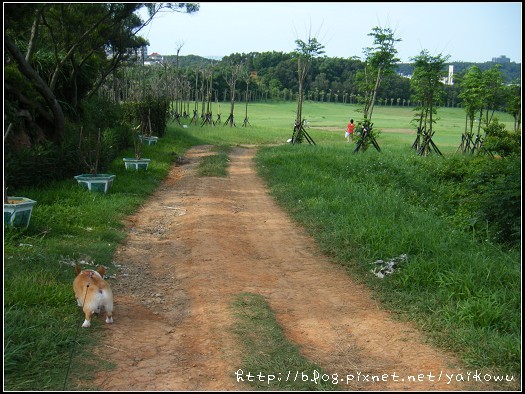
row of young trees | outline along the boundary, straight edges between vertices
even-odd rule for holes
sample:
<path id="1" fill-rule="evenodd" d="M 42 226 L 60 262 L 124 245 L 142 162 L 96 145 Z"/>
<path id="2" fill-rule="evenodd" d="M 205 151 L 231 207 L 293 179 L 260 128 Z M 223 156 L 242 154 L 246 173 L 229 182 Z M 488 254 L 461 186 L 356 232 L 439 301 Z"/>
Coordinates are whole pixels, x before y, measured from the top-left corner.
<path id="1" fill-rule="evenodd" d="M 357 104 L 363 105 L 363 110 L 373 112 L 373 105 L 406 105 L 414 107 L 416 112 L 414 122 L 418 134 L 413 146 L 420 154 L 427 154 L 432 150 L 439 153 L 438 148 L 432 143 L 432 126 L 436 119 L 435 115 L 437 108 L 444 106 L 469 106 L 467 97 L 463 92 L 469 83 L 471 69 L 484 73 L 492 83 L 485 83 L 485 88 L 494 92 L 496 86 L 499 93 L 491 103 L 492 109 L 506 111 L 514 115 L 516 120 L 515 130 L 520 129 L 520 84 L 506 84 L 498 64 L 482 72 L 474 65 L 464 73 L 456 76 L 454 85 L 443 84 L 442 80 L 447 76 L 446 64 L 449 56 L 431 56 L 426 50 L 412 59 L 414 72 L 411 79 L 396 75 L 397 61 L 394 45 L 397 41 L 389 30 L 375 27 L 370 35 L 374 37 L 374 48 L 365 48 L 365 61 L 361 62 L 354 59 L 348 59 L 356 66 L 355 73 L 352 77 L 354 93 L 312 90 L 312 83 L 318 78 L 313 74 L 327 58 L 320 57 L 324 46 L 311 36 L 306 41 L 296 40 L 297 49 L 288 57 L 274 53 L 240 55 L 236 54 L 226 58 L 221 62 L 210 62 L 207 68 L 213 68 L 214 79 L 212 84 L 204 86 L 186 82 L 190 91 L 194 85 L 194 94 L 179 95 L 188 97 L 201 97 L 202 103 L 201 117 L 205 116 L 205 97 L 213 96 L 219 108 L 219 100 L 231 102 L 231 109 L 229 119 L 233 119 L 233 107 L 236 100 L 252 101 L 278 98 L 291 101 L 308 100 Z M 292 67 L 296 78 L 295 90 L 286 88 L 281 90 L 277 87 L 283 85 L 272 79 L 268 79 L 264 71 L 272 68 L 272 61 L 279 61 L 278 65 L 287 64 Z M 371 74 L 374 64 L 373 55 L 386 57 L 385 53 L 391 53 L 387 68 L 383 64 L 380 79 L 372 79 Z M 183 81 L 198 79 L 200 67 L 186 68 L 182 76 Z M 408 99 L 388 96 L 393 85 L 399 80 L 403 82 L 396 85 L 408 94 Z M 241 67 L 238 72 L 243 75 L 237 89 L 232 89 L 233 66 Z M 304 60 L 308 58 L 308 50 L 316 47 L 319 52 L 308 60 L 308 72 L 302 72 Z M 162 69 L 169 71 L 170 64 L 165 64 Z M 196 98 L 194 112 L 198 111 Z M 477 149 L 481 140 L 478 136 Z M 461 82 L 466 79 L 465 87 Z M 262 70 L 252 69 L 257 66 Z M 373 92 L 373 97 L 366 97 Z M 206 108 L 210 108 L 208 100 Z"/>
<path id="2" fill-rule="evenodd" d="M 501 74 L 497 68 L 493 68 L 482 72 L 478 67 L 472 66 L 467 72 L 462 80 L 462 88 L 459 96 L 466 113 L 465 124 L 465 128 L 460 145 L 458 149 L 465 153 L 473 153 L 487 147 L 483 147 L 484 138 L 482 130 L 490 135 L 492 130 L 491 126 L 496 123 L 494 117 L 496 110 L 500 109 L 500 103 L 505 102 L 505 110 L 514 116 L 514 131 L 521 130 L 521 88 L 517 85 L 505 85 Z"/>
<path id="3" fill-rule="evenodd" d="M 244 91 L 248 88 L 250 101 L 267 100 L 297 101 L 298 88 L 296 59 L 293 53 L 272 52 L 252 53 L 246 54 L 232 54 L 219 61 L 191 56 L 181 56 L 181 63 L 185 67 L 178 67 L 179 56 L 165 56 L 165 62 L 161 65 L 148 66 L 174 74 L 179 70 L 178 77 L 189 82 L 190 97 L 195 98 L 195 89 L 200 92 L 200 86 L 195 87 L 195 79 L 201 79 L 201 71 L 214 66 L 214 73 L 212 91 L 212 99 L 226 102 L 231 100 L 231 91 L 224 76 L 231 65 L 242 64 L 252 74 L 247 87 L 243 82 L 244 78 L 237 84 L 236 97 L 241 101 L 245 99 Z M 310 65 L 310 72 L 306 75 L 304 83 L 304 100 L 349 104 L 363 103 L 364 98 L 359 89 L 358 73 L 365 68 L 366 63 L 356 58 L 343 59 L 318 56 Z M 413 100 L 409 78 L 399 75 L 399 63 L 395 64 L 395 72 L 385 75 L 376 94 L 377 104 L 382 105 L 410 106 L 417 105 Z M 439 106 L 456 107 L 461 105 L 459 90 L 461 78 L 468 69 L 455 74 L 455 84 L 443 86 L 445 94 Z M 507 73 L 502 73 L 507 83 L 508 77 Z M 483 63 L 481 69 L 487 69 L 487 65 Z"/>
<path id="4" fill-rule="evenodd" d="M 473 65 L 461 79 L 459 96 L 466 111 L 465 129 L 459 148 L 464 153 L 484 152 L 491 155 L 495 153 L 502 155 L 519 152 L 521 148 L 521 89 L 517 84 L 505 85 L 499 67 L 495 66 L 483 72 Z M 362 106 L 363 119 L 358 122 L 354 138 L 356 145 L 354 152 L 365 151 L 370 144 L 380 151 L 375 135 L 372 119 L 373 112 L 381 82 L 385 76 L 394 74 L 395 66 L 398 61 L 395 44 L 402 40 L 395 37 L 393 31 L 389 28 L 374 27 L 369 35 L 373 37 L 373 47 L 364 48 L 365 58 L 364 69 L 356 71 L 357 90 L 363 95 Z M 427 155 L 432 151 L 442 155 L 432 139 L 434 134 L 433 125 L 436 121 L 437 107 L 443 104 L 445 93 L 444 79 L 446 75 L 445 64 L 449 57 L 441 55 L 433 56 L 423 49 L 420 54 L 412 59 L 414 63 L 414 72 L 410 81 L 411 97 L 416 104 L 413 122 L 416 127 L 416 138 L 412 146 L 419 155 Z M 314 143 L 302 126 L 301 111 L 304 97 L 303 88 L 306 72 L 316 56 L 322 54 L 323 45 L 310 36 L 306 43 L 301 40 L 296 40 L 297 48 L 295 52 L 298 66 L 298 77 L 297 114 L 291 142 L 294 143 L 304 135 L 309 143 Z M 493 116 L 497 109 L 504 109 L 513 115 L 515 122 L 513 131 L 506 132 Z M 478 123 L 476 139 L 473 142 L 473 129 L 475 119 Z M 502 146 L 501 139 L 509 141 L 508 146 Z M 484 144 L 488 138 L 489 144 Z M 485 135 L 481 133 L 482 127 Z"/>

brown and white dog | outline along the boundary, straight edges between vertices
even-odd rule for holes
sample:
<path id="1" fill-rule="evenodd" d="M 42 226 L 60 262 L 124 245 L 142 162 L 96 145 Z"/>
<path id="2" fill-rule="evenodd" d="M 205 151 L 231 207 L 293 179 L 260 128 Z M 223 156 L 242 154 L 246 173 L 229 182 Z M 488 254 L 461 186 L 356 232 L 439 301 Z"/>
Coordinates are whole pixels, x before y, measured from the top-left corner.
<path id="1" fill-rule="evenodd" d="M 113 323 L 112 313 L 113 311 L 113 295 L 110 287 L 103 277 L 105 271 L 105 267 L 99 266 L 96 271 L 88 269 L 82 270 L 78 265 L 74 265 L 77 275 L 74 280 L 73 287 L 77 301 L 79 307 L 83 307 L 83 311 L 85 315 L 85 319 L 81 327 L 90 327 L 92 314 L 96 313 L 100 313 L 102 307 L 106 311 L 106 323 Z"/>

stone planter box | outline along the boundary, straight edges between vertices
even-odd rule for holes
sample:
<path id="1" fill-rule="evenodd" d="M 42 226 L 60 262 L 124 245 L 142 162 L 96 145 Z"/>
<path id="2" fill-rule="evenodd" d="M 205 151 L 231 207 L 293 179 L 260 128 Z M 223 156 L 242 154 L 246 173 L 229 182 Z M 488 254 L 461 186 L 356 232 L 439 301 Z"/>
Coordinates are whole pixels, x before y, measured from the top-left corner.
<path id="1" fill-rule="evenodd" d="M 142 159 L 127 158 L 123 158 L 123 160 L 125 164 L 125 168 L 128 169 L 143 170 L 147 170 L 148 168 L 149 163 L 152 159 L 140 158 Z"/>
<path id="2" fill-rule="evenodd" d="M 100 192 L 107 193 L 112 186 L 116 175 L 108 174 L 82 174 L 74 177 L 77 181 L 79 185 L 91 191 L 95 191 Z"/>
<path id="3" fill-rule="evenodd" d="M 36 203 L 36 201 L 23 197 L 8 197 L 8 201 L 6 204 L 4 201 L 4 224 L 15 227 L 19 227 L 24 228 L 28 227 L 30 220 L 33 207 Z"/>
<path id="4" fill-rule="evenodd" d="M 145 145 L 155 145 L 157 142 L 159 137 L 155 136 L 145 136 L 141 135 L 140 137 L 142 141 Z"/>

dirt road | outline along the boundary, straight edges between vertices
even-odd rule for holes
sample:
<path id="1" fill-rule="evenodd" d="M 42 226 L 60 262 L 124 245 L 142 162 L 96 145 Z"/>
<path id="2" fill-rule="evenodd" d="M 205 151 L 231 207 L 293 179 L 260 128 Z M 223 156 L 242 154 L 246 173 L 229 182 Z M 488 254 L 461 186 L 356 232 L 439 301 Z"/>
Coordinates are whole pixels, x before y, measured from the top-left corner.
<path id="1" fill-rule="evenodd" d="M 332 374 L 345 378 L 348 373 L 356 378 L 348 385 L 342 381 L 338 388 L 344 390 L 468 390 L 469 383 L 452 381 L 445 374 L 457 373 L 457 362 L 451 357 L 425 344 L 420 335 L 411 325 L 395 321 L 371 299 L 369 291 L 353 282 L 342 268 L 324 258 L 306 233 L 295 225 L 268 195 L 252 164 L 255 149 L 237 147 L 232 151 L 228 178 L 194 176 L 198 160 L 209 153 L 210 146 L 197 146 L 187 153 L 188 164 L 173 167 L 168 177 L 145 206 L 128 220 L 128 239 L 117 251 L 114 260 L 119 267 L 115 278 L 110 280 L 115 296 L 114 325 L 103 325 L 109 339 L 100 345 L 101 355 L 116 364 L 115 368 L 99 374 L 95 383 L 103 390 L 171 390 L 251 390 L 250 386 L 236 381 L 234 373 L 240 366 L 239 346 L 230 328 L 234 321 L 229 306 L 235 295 L 244 292 L 260 294 L 266 298 L 289 339 L 298 344 L 303 354 Z M 384 382 L 366 382 L 365 375 L 389 375 Z M 409 381 L 409 375 L 421 381 Z"/>

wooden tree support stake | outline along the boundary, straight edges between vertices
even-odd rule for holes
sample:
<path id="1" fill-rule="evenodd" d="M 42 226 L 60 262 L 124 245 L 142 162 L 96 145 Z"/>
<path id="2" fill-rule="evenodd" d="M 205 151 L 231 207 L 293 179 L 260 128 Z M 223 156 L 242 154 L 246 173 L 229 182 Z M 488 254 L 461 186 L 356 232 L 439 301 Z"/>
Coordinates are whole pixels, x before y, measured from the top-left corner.
<path id="1" fill-rule="evenodd" d="M 378 152 L 382 152 L 375 138 L 371 133 L 370 135 L 370 129 L 363 127 L 363 129 L 362 138 L 358 142 L 356 148 L 354 149 L 354 153 L 357 153 L 360 149 L 365 150 L 366 145 L 366 141 L 369 140 L 371 144 L 375 147 Z"/>
<path id="2" fill-rule="evenodd" d="M 292 137 L 292 144 L 294 144 L 297 142 L 301 142 L 301 137 L 304 136 L 305 138 L 309 143 L 309 144 L 316 145 L 314 141 L 304 128 L 303 122 L 299 122 L 301 123 L 296 123 L 294 127 L 294 131 Z"/>

